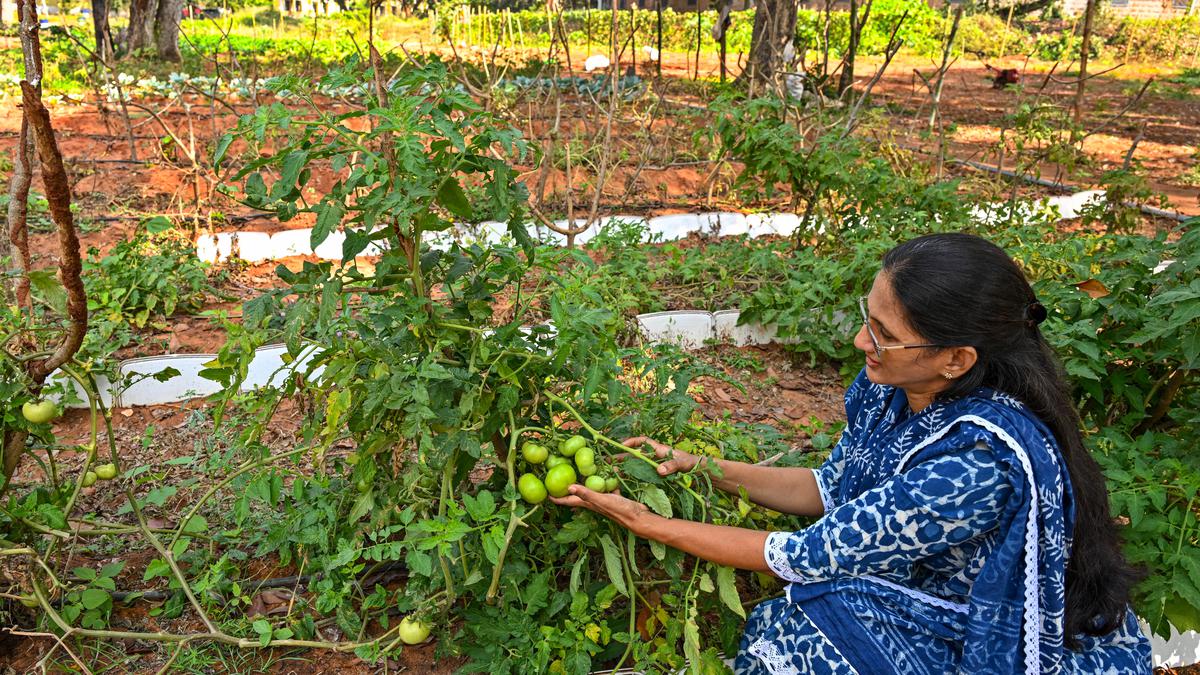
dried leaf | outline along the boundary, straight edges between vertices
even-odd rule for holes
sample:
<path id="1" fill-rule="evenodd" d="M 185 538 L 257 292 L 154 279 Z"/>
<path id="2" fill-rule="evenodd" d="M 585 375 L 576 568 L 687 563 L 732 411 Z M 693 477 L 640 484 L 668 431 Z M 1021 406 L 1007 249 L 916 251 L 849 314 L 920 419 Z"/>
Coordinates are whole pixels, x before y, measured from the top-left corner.
<path id="1" fill-rule="evenodd" d="M 256 595 L 246 610 L 246 617 L 263 616 L 286 613 L 293 596 L 292 592 L 287 589 L 268 589 Z"/>
<path id="2" fill-rule="evenodd" d="M 1110 294 L 1110 291 L 1099 281 L 1095 279 L 1091 279 L 1075 284 L 1076 287 L 1087 294 L 1094 299 L 1102 298 Z"/>

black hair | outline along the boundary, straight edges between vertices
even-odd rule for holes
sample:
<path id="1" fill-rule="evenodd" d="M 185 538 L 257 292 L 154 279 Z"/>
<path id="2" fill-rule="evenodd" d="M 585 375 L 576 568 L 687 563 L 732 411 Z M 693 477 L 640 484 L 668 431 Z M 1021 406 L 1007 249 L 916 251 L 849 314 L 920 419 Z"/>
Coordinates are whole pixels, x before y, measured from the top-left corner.
<path id="1" fill-rule="evenodd" d="M 1024 403 L 1049 427 L 1058 443 L 1068 471 L 1075 508 L 1074 537 L 1066 574 L 1065 638 L 1068 648 L 1078 648 L 1077 635 L 1105 635 L 1124 623 L 1132 588 L 1142 573 L 1127 562 L 1121 550 L 1119 533 L 1111 515 L 1104 475 L 1084 444 L 1080 421 L 1062 365 L 1037 326 L 1047 315 L 1019 266 L 1000 248 L 980 237 L 959 232 L 922 236 L 894 247 L 883 258 L 883 269 L 911 327 L 927 342 L 940 345 L 975 347 L 978 360 L 968 372 L 950 382 L 938 399 L 963 397 L 982 385 L 1012 396 Z"/>

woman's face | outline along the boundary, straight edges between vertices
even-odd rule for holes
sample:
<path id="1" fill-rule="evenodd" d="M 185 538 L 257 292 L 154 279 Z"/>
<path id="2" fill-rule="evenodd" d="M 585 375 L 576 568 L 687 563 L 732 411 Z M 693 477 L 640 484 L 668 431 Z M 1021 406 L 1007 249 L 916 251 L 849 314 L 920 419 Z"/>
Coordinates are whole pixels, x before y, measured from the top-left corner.
<path id="1" fill-rule="evenodd" d="M 916 399 L 931 397 L 947 387 L 951 380 L 944 376 L 949 371 L 955 378 L 965 372 L 953 356 L 958 350 L 933 350 L 921 348 L 883 350 L 881 357 L 876 352 L 865 323 L 854 338 L 854 346 L 864 353 L 868 378 L 874 383 L 902 388 L 909 394 L 910 401 L 916 403 Z M 926 344 L 930 341 L 916 332 L 910 325 L 893 291 L 887 273 L 881 271 L 876 277 L 866 302 L 872 329 L 881 346 Z"/>

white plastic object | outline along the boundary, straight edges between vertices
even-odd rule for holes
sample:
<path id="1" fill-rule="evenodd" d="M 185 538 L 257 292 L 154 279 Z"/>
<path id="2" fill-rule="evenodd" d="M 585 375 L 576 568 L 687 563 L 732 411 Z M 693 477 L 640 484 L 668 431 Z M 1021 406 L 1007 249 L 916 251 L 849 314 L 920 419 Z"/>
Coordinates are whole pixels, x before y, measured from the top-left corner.
<path id="1" fill-rule="evenodd" d="M 611 65 L 608 57 L 601 54 L 595 54 L 590 56 L 585 60 L 584 67 L 586 72 L 593 72 L 593 71 L 606 69 Z"/>
<path id="2" fill-rule="evenodd" d="M 657 235 L 661 241 L 673 241 L 685 238 L 694 232 L 701 232 L 706 221 L 702 218 L 701 214 L 674 214 L 650 218 L 647 223 L 651 237 Z"/>
<path id="3" fill-rule="evenodd" d="M 190 354 L 144 357 L 126 360 L 118 368 L 124 382 L 133 382 L 118 395 L 117 406 L 141 406 L 177 402 L 210 395 L 219 392 L 221 388 L 218 383 L 200 377 L 199 372 L 217 355 L 207 354 Z M 175 368 L 180 374 L 161 383 L 152 377 L 168 368 Z"/>
<path id="4" fill-rule="evenodd" d="M 658 312 L 638 315 L 637 320 L 640 334 L 650 343 L 667 343 L 674 344 L 684 349 L 698 349 L 714 336 L 714 323 L 712 314 L 704 311 L 685 311 Z"/>

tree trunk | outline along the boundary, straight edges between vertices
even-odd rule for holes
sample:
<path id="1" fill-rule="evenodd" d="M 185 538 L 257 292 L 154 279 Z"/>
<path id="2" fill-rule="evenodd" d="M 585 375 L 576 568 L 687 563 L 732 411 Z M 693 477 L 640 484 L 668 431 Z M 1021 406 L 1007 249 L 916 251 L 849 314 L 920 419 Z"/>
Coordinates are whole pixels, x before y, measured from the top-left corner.
<path id="1" fill-rule="evenodd" d="M 154 43 L 154 18 L 157 12 L 158 0 L 131 0 L 126 52 L 130 53 L 151 47 Z"/>
<path id="2" fill-rule="evenodd" d="M 95 53 L 104 64 L 112 63 L 113 53 L 113 48 L 109 22 L 108 0 L 91 0 L 96 46 Z"/>
<path id="3" fill-rule="evenodd" d="M 182 18 L 184 0 L 159 0 L 158 9 L 155 24 L 155 39 L 158 55 L 162 60 L 176 62 L 182 60 L 179 48 L 179 25 Z"/>
<path id="4" fill-rule="evenodd" d="M 1086 86 L 1089 55 L 1096 1 L 1088 0 L 1086 5 L 1082 40 L 1080 51 L 1080 67 L 1078 81 L 1073 106 L 1073 121 L 1076 128 L 1074 133 L 1078 134 L 1083 118 L 1083 105 Z"/>
<path id="5" fill-rule="evenodd" d="M 793 42 L 798 10 L 798 0 L 758 0 L 756 8 L 750 51 L 746 69 L 741 77 L 747 82 L 752 95 L 757 90 L 767 87 L 774 79 L 782 64 L 782 55 L 787 44 Z"/>
<path id="6" fill-rule="evenodd" d="M 838 88 L 839 97 L 845 96 L 845 91 L 853 86 L 856 56 L 859 37 L 861 33 L 861 25 L 858 21 L 858 3 L 854 0 L 849 0 L 849 30 L 847 50 L 843 61 Z"/>

